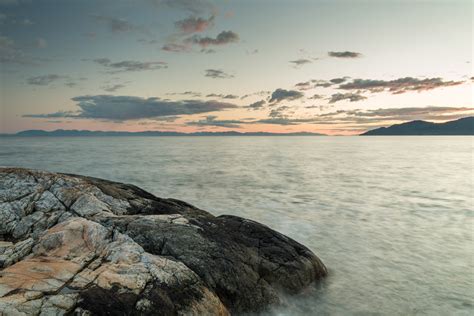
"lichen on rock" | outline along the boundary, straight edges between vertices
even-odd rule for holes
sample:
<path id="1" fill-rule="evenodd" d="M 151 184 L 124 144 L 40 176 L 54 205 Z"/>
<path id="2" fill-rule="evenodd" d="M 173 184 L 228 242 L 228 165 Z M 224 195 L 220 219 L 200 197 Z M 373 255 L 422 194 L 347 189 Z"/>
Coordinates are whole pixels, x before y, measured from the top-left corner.
<path id="1" fill-rule="evenodd" d="M 6 315 L 203 315 L 227 315 L 233 313 L 259 312 L 280 301 L 280 293 L 295 294 L 327 274 L 325 266 L 310 250 L 293 240 L 259 223 L 234 216 L 214 216 L 182 201 L 159 198 L 134 186 L 94 178 L 16 168 L 0 168 L 0 311 Z"/>

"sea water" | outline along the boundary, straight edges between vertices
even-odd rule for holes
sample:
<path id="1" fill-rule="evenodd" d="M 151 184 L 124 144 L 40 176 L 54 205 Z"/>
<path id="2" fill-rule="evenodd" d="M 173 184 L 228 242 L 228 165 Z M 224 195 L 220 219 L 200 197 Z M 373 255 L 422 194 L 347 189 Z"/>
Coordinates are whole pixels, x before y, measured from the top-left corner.
<path id="1" fill-rule="evenodd" d="M 256 220 L 293 238 L 313 250 L 329 268 L 329 277 L 303 295 L 286 298 L 286 306 L 270 311 L 277 315 L 472 315 L 474 311 L 474 159 L 474 137 L 400 137 L 144 137 L 0 138 L 0 165 L 26 167 L 93 176 L 137 185 L 158 196 L 181 199 L 216 214 L 232 214 Z"/>

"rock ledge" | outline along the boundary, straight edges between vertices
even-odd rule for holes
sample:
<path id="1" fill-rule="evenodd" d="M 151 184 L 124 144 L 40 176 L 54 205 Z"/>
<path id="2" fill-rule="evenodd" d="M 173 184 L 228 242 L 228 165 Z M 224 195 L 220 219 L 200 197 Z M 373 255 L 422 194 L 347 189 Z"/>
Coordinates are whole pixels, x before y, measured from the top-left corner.
<path id="1" fill-rule="evenodd" d="M 272 304 L 279 304 L 281 293 L 294 294 L 327 274 L 325 266 L 310 250 L 291 239 L 259 223 L 234 216 L 214 216 L 182 201 L 158 198 L 134 186 L 84 176 L 60 174 L 17 168 L 0 168 L 0 310 L 6 315 L 225 315 L 232 313 L 260 312 Z"/>

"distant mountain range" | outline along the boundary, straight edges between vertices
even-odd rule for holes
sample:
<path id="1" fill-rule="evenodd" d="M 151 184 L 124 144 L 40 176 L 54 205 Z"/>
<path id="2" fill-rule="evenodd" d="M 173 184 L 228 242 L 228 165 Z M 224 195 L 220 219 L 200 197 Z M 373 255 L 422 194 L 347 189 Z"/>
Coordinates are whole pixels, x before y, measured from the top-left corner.
<path id="1" fill-rule="evenodd" d="M 60 129 L 52 131 L 36 130 L 27 130 L 19 132 L 15 134 L 0 134 L 0 136 L 7 137 L 105 137 L 103 136 L 112 137 L 135 136 L 212 136 L 326 136 L 323 134 L 306 132 L 288 133 L 278 133 L 256 132 L 249 132 L 243 133 L 234 131 L 222 132 L 206 132 L 184 133 L 168 131 L 153 131 L 133 132 L 111 131 L 100 131 L 78 130 L 64 130 Z"/>
<path id="2" fill-rule="evenodd" d="M 474 117 L 466 117 L 460 119 L 443 123 L 435 123 L 419 120 L 393 125 L 389 127 L 383 127 L 368 131 L 360 135 L 366 136 L 389 135 L 474 135 Z"/>
<path id="3" fill-rule="evenodd" d="M 286 133 L 252 132 L 239 132 L 235 131 L 219 132 L 204 132 L 184 133 L 169 131 L 149 131 L 135 132 L 113 131 L 68 130 L 59 129 L 54 131 L 34 130 L 27 130 L 12 134 L 0 134 L 0 137 L 112 137 L 135 136 L 231 136 L 327 136 L 323 134 L 306 132 Z M 412 121 L 387 127 L 383 127 L 368 131 L 360 135 L 363 136 L 390 135 L 474 135 L 474 117 L 466 117 L 460 119 L 443 123 L 435 123 L 419 120 Z"/>

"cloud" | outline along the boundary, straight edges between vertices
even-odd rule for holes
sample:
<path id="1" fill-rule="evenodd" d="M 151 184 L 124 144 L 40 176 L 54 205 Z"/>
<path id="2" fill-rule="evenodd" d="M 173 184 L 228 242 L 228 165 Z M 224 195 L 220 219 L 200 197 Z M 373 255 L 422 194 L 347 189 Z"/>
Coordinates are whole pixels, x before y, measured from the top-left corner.
<path id="1" fill-rule="evenodd" d="M 239 120 L 218 120 L 217 121 L 216 116 L 207 116 L 205 119 L 196 121 L 191 121 L 186 123 L 186 125 L 191 126 L 214 126 L 228 128 L 239 128 L 241 124 L 243 124 L 246 122 Z"/>
<path id="2" fill-rule="evenodd" d="M 335 79 L 330 80 L 332 81 L 321 80 L 317 80 L 315 79 L 304 82 L 300 82 L 294 85 L 300 90 L 309 90 L 315 88 L 321 87 L 326 88 L 333 86 L 334 84 L 333 80 L 338 81 L 343 80 L 343 78 L 337 78 Z"/>
<path id="3" fill-rule="evenodd" d="M 124 19 L 109 16 L 99 15 L 92 15 L 93 18 L 97 21 L 104 24 L 108 27 L 110 31 L 116 33 L 127 32 L 135 29 L 135 26 L 130 23 Z"/>
<path id="4" fill-rule="evenodd" d="M 109 73 L 126 72 L 130 72 L 150 70 L 154 70 L 166 68 L 168 67 L 166 62 L 158 61 L 150 62 L 146 62 L 127 60 L 126 61 L 114 62 L 107 58 L 100 58 L 92 60 L 95 62 L 109 69 Z"/>
<path id="5" fill-rule="evenodd" d="M 21 117 L 38 118 L 62 118 L 73 117 L 77 117 L 77 112 L 71 111 L 60 111 L 56 112 L 47 114 L 26 114 Z"/>
<path id="6" fill-rule="evenodd" d="M 149 39 L 141 38 L 136 41 L 143 44 L 154 45 L 159 43 L 159 41 L 155 39 Z"/>
<path id="7" fill-rule="evenodd" d="M 180 92 L 166 93 L 166 95 L 183 95 L 195 97 L 201 97 L 201 93 L 200 92 L 190 91 L 186 91 L 184 92 Z"/>
<path id="8" fill-rule="evenodd" d="M 340 84 L 346 81 L 347 81 L 348 77 L 343 77 L 341 78 L 335 78 L 330 80 L 331 83 L 336 84 Z"/>
<path id="9" fill-rule="evenodd" d="M 313 96 L 308 99 L 321 99 L 325 96 L 318 94 L 314 94 Z"/>
<path id="10" fill-rule="evenodd" d="M 78 82 L 73 81 L 69 81 L 63 84 L 65 85 L 65 86 L 70 88 L 74 88 L 74 87 L 78 86 Z"/>
<path id="11" fill-rule="evenodd" d="M 169 37 L 169 41 L 162 46 L 162 50 L 169 52 L 191 52 L 194 44 L 201 47 L 200 53 L 211 54 L 217 52 L 208 46 L 214 46 L 223 45 L 239 41 L 239 36 L 235 32 L 229 31 L 221 31 L 215 38 L 207 36 L 202 36 L 195 33 L 202 33 L 214 26 L 217 10 L 211 2 L 202 0 L 149 0 L 158 5 L 165 5 L 169 7 L 187 11 L 191 13 L 189 17 L 176 21 L 175 26 L 178 32 Z M 209 14 L 209 18 L 198 17 L 205 12 Z M 185 35 L 189 37 L 184 38 Z"/>
<path id="12" fill-rule="evenodd" d="M 328 81 L 324 80 L 318 80 L 314 79 L 309 81 L 297 83 L 295 86 L 299 90 L 307 90 L 320 87 L 326 88 L 338 85 L 337 89 L 348 90 L 356 90 L 359 92 L 371 92 L 373 93 L 387 91 L 393 94 L 399 94 L 411 91 L 425 91 L 438 88 L 459 85 L 465 82 L 463 81 L 445 81 L 441 78 L 430 78 L 422 79 L 410 77 L 406 77 L 388 81 L 384 80 L 364 79 L 353 79 L 351 82 L 349 77 L 341 77 L 339 78 L 335 78 Z M 338 97 L 342 95 L 335 95 Z"/>
<path id="13" fill-rule="evenodd" d="M 255 102 L 247 106 L 247 108 L 255 110 L 263 108 L 266 103 L 266 101 L 265 100 L 261 100 L 256 102 Z"/>
<path id="14" fill-rule="evenodd" d="M 66 78 L 66 76 L 63 76 L 55 74 L 47 74 L 49 75 L 36 76 L 27 78 L 26 82 L 30 85 L 46 86 L 50 84 L 55 81 Z"/>
<path id="15" fill-rule="evenodd" d="M 310 124 L 319 124 L 339 126 L 344 126 L 343 130 L 347 130 L 347 126 L 351 124 L 353 128 L 364 129 L 375 125 L 379 126 L 390 125 L 396 122 L 410 121 L 415 119 L 442 121 L 457 119 L 463 117 L 474 114 L 474 109 L 463 107 L 436 107 L 430 106 L 428 107 L 396 108 L 369 110 L 340 110 L 333 112 L 320 114 L 316 116 L 304 118 L 276 117 L 271 117 L 257 121 L 245 122 L 249 124 L 254 124 L 258 123 L 263 124 L 289 125 Z"/>
<path id="16" fill-rule="evenodd" d="M 162 50 L 170 52 L 186 52 L 190 51 L 191 47 L 188 45 L 176 43 L 167 43 L 169 44 L 165 44 L 162 48 Z"/>
<path id="17" fill-rule="evenodd" d="M 78 84 L 77 82 L 69 81 L 71 82 L 66 82 L 64 85 L 70 88 L 76 87 Z"/>
<path id="18" fill-rule="evenodd" d="M 254 122 L 256 123 L 263 124 L 282 125 L 297 125 L 301 123 L 298 119 L 298 121 L 287 118 L 281 117 L 276 117 L 278 118 L 274 118 L 262 119 L 261 120 Z"/>
<path id="19" fill-rule="evenodd" d="M 259 96 L 266 96 L 270 94 L 272 92 L 270 91 L 259 91 L 257 92 L 251 93 L 243 95 L 241 98 L 241 99 L 245 99 L 246 98 L 254 95 Z"/>
<path id="20" fill-rule="evenodd" d="M 468 112 L 473 113 L 474 109 L 465 107 L 443 107 L 429 106 L 427 107 L 417 107 L 395 108 L 377 109 L 373 110 L 361 111 L 360 110 L 348 111 L 347 114 L 357 117 L 366 118 L 373 118 L 378 120 L 382 119 L 387 120 L 415 120 L 422 119 L 420 120 L 439 119 L 450 119 L 464 116 L 467 114 L 458 114 L 461 113 Z"/>
<path id="21" fill-rule="evenodd" d="M 187 125 L 198 126 L 216 126 L 234 128 L 247 124 L 297 125 L 304 124 L 330 125 L 334 125 L 334 130 L 348 130 L 348 128 L 361 130 L 369 127 L 390 125 L 395 122 L 399 122 L 419 119 L 441 121 L 456 119 L 474 114 L 474 109 L 465 107 L 436 107 L 432 106 L 426 107 L 397 108 L 366 110 L 340 110 L 328 113 L 324 113 L 310 117 L 299 117 L 293 118 L 282 114 L 290 108 L 285 106 L 271 110 L 268 118 L 256 120 L 255 119 L 243 120 L 217 120 L 215 116 L 210 116 L 202 120 L 187 123 Z M 317 108 L 324 110 L 323 106 L 314 106 L 305 108 Z"/>
<path id="22" fill-rule="evenodd" d="M 73 87 L 77 86 L 79 83 L 79 81 L 84 81 L 88 79 L 84 77 L 76 78 L 72 78 L 68 76 L 64 76 L 64 77 L 66 80 L 65 86 L 72 88 Z"/>
<path id="23" fill-rule="evenodd" d="M 308 90 L 312 88 L 313 88 L 310 81 L 306 81 L 308 82 L 300 82 L 296 84 L 295 85 L 296 88 L 300 90 Z"/>
<path id="24" fill-rule="evenodd" d="M 332 86 L 332 83 L 324 80 L 312 80 L 310 81 L 314 83 L 314 87 L 321 87 L 326 88 Z"/>
<path id="25" fill-rule="evenodd" d="M 362 56 L 362 54 L 356 52 L 346 51 L 334 52 L 336 51 L 332 51 L 328 52 L 328 54 L 329 57 L 342 58 L 357 58 Z"/>
<path id="26" fill-rule="evenodd" d="M 200 127 L 209 126 L 213 126 L 231 128 L 239 128 L 243 125 L 263 124 L 280 125 L 298 125 L 312 120 L 310 119 L 293 119 L 285 117 L 271 117 L 263 119 L 257 120 L 217 120 L 215 116 L 209 116 L 204 119 L 197 121 L 186 122 L 186 125 L 195 126 L 202 126 Z"/>
<path id="27" fill-rule="evenodd" d="M 431 78 L 421 79 L 410 77 L 406 77 L 388 81 L 383 80 L 361 79 L 355 79 L 351 82 L 340 85 L 338 89 L 353 90 L 363 90 L 375 93 L 378 92 L 388 91 L 394 94 L 400 94 L 411 91 L 418 91 L 418 92 L 430 90 L 438 88 L 458 85 L 463 83 L 463 81 L 445 81 L 441 78 Z"/>
<path id="28" fill-rule="evenodd" d="M 330 99 L 329 102 L 330 103 L 334 103 L 339 101 L 348 100 L 351 102 L 357 102 L 368 98 L 359 94 L 353 93 L 335 93 L 337 94 L 332 94 Z"/>
<path id="29" fill-rule="evenodd" d="M 334 112 L 321 114 L 313 118 L 313 123 L 318 124 L 336 125 L 339 124 L 352 124 L 359 127 L 373 127 L 374 125 L 381 126 L 390 125 L 396 122 L 402 122 L 416 120 L 426 120 L 443 121 L 456 119 L 474 114 L 474 109 L 463 107 L 441 107 L 430 106 L 426 107 L 391 108 L 370 110 L 339 110 Z"/>
<path id="30" fill-rule="evenodd" d="M 234 43 L 239 41 L 239 37 L 238 34 L 232 31 L 221 31 L 215 38 L 207 36 L 203 36 L 196 34 L 183 39 L 178 38 L 184 34 L 188 34 L 199 33 L 204 31 L 213 25 L 215 14 L 212 14 L 209 19 L 198 18 L 192 16 L 182 20 L 175 22 L 175 26 L 180 30 L 181 34 L 175 35 L 174 39 L 162 46 L 162 50 L 170 52 L 191 52 L 193 45 L 201 46 L 200 53 L 211 54 L 217 52 L 209 46 L 222 46 L 228 44 Z"/>
<path id="31" fill-rule="evenodd" d="M 278 88 L 271 95 L 269 102 L 273 102 L 277 103 L 284 100 L 295 100 L 303 97 L 304 95 L 302 92 L 294 90 L 286 90 Z"/>
<path id="32" fill-rule="evenodd" d="M 185 40 L 186 43 L 190 43 L 199 45 L 204 48 L 209 46 L 212 45 L 223 45 L 238 42 L 239 38 L 238 34 L 232 31 L 222 31 L 222 32 L 218 34 L 216 38 L 208 37 L 202 37 L 198 35 L 196 35 L 192 36 Z"/>
<path id="33" fill-rule="evenodd" d="M 287 106 L 279 106 L 281 107 L 271 109 L 270 114 L 269 112 L 269 117 L 274 118 L 280 117 L 284 117 L 285 111 L 289 110 L 291 108 Z"/>
<path id="34" fill-rule="evenodd" d="M 209 126 L 213 126 L 229 128 L 239 128 L 243 125 L 263 124 L 280 125 L 297 125 L 308 122 L 308 119 L 294 119 L 282 117 L 278 117 L 255 120 L 250 121 L 244 120 L 217 120 L 215 117 L 211 116 L 202 120 L 187 122 L 186 125 L 193 126 L 198 126 L 202 127 Z"/>
<path id="35" fill-rule="evenodd" d="M 207 48 L 203 48 L 199 51 L 202 53 L 209 54 L 213 54 L 217 52 L 216 50 Z"/>
<path id="36" fill-rule="evenodd" d="M 26 79 L 26 83 L 30 85 L 43 86 L 47 86 L 55 82 L 62 81 L 63 81 L 65 86 L 72 88 L 78 85 L 80 80 L 81 81 L 87 80 L 87 78 L 75 78 L 65 75 L 51 74 L 47 74 L 49 75 L 34 76 Z"/>
<path id="37" fill-rule="evenodd" d="M 216 69 L 206 69 L 205 72 L 205 76 L 208 77 L 216 79 L 223 79 L 232 78 L 235 76 L 227 73 L 222 70 Z"/>
<path id="38" fill-rule="evenodd" d="M 180 116 L 166 116 L 164 117 L 157 117 L 150 119 L 149 118 L 146 122 L 172 122 L 176 121 L 179 117 Z M 139 124 L 141 124 L 146 123 L 144 122 L 139 122 Z"/>
<path id="39" fill-rule="evenodd" d="M 180 20 L 176 22 L 175 23 L 176 28 L 180 30 L 180 32 L 187 34 L 198 33 L 203 32 L 213 25 L 215 16 L 211 15 L 208 19 L 204 19 L 200 17 L 194 17 L 192 16 L 182 20 Z"/>
<path id="40" fill-rule="evenodd" d="M 47 114 L 32 114 L 24 115 L 24 117 L 44 118 L 59 117 L 67 117 L 81 119 L 89 119 L 119 121 L 146 119 L 168 116 L 188 115 L 219 111 L 238 107 L 233 104 L 214 101 L 188 100 L 175 101 L 163 100 L 155 97 L 145 98 L 130 96 L 94 95 L 88 95 L 71 98 L 79 108 L 78 112 L 63 111 Z"/>
<path id="41" fill-rule="evenodd" d="M 125 87 L 127 86 L 123 84 L 114 84 L 112 85 L 107 85 L 102 87 L 103 90 L 109 92 L 113 92 Z"/>
<path id="42" fill-rule="evenodd" d="M 324 105 L 312 105 L 310 106 L 305 106 L 306 109 L 320 109 L 318 110 L 322 111 L 328 108 L 328 106 Z"/>
<path id="43" fill-rule="evenodd" d="M 282 125 L 296 125 L 310 121 L 312 119 L 292 119 L 284 117 L 272 117 L 264 119 L 256 120 L 219 120 L 214 116 L 209 116 L 201 120 L 187 122 L 186 125 L 191 126 L 198 126 L 202 127 L 209 126 L 213 126 L 229 128 L 239 128 L 243 125 L 261 124 Z"/>
<path id="44" fill-rule="evenodd" d="M 208 46 L 220 46 L 240 41 L 239 40 L 239 36 L 235 33 L 231 31 L 224 31 L 219 33 L 216 38 L 208 37 L 202 37 L 198 35 L 194 35 L 186 39 L 181 43 L 174 42 L 165 44 L 161 49 L 170 52 L 190 52 L 193 45 L 197 45 L 201 47 L 200 53 L 211 54 L 217 52 Z"/>
<path id="45" fill-rule="evenodd" d="M 218 94 L 212 93 L 205 96 L 208 97 L 215 97 L 227 99 L 238 99 L 239 97 L 239 96 L 231 94 Z"/>
<path id="46" fill-rule="evenodd" d="M 311 63 L 312 61 L 308 59 L 299 59 L 295 60 L 289 62 L 293 64 L 294 64 L 295 67 L 301 66 L 307 64 Z"/>

